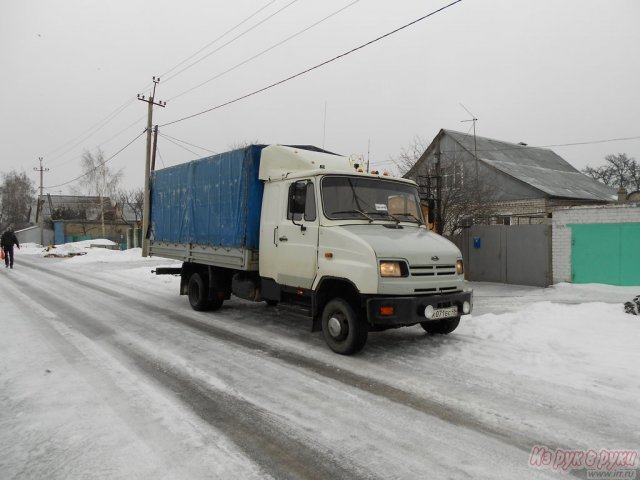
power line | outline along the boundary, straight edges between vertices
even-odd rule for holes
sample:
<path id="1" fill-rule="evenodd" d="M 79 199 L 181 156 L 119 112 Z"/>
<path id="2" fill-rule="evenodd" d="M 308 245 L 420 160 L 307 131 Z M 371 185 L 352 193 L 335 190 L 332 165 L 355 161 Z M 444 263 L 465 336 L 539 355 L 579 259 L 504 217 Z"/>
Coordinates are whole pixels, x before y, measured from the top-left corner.
<path id="1" fill-rule="evenodd" d="M 200 149 L 213 154 L 217 154 L 218 152 L 196 145 L 180 139 L 161 133 L 159 133 L 160 136 L 169 140 L 172 140 Z"/>
<path id="2" fill-rule="evenodd" d="M 299 0 L 292 0 L 292 1 L 269 16 L 257 23 L 211 52 L 210 52 L 194 62 L 188 65 L 170 77 L 165 81 L 169 81 L 200 62 L 234 42 L 274 17 L 298 1 Z M 246 19 L 214 40 L 187 59 L 179 64 L 181 65 L 221 39 L 229 33 L 247 21 L 265 8 L 273 2 L 270 3 Z M 178 67 L 174 67 L 173 70 Z"/>
<path id="3" fill-rule="evenodd" d="M 160 125 L 163 127 L 184 121 L 198 116 L 224 107 L 263 92 L 301 76 L 335 61 L 351 54 L 394 34 L 445 10 L 462 1 L 463 0 L 456 0 L 449 4 L 431 12 L 411 22 L 348 51 L 316 65 L 305 70 L 262 88 L 200 112 Z"/>
<path id="4" fill-rule="evenodd" d="M 63 152 L 54 157 L 51 161 L 54 161 L 60 158 L 84 141 L 99 131 L 103 128 L 125 110 L 128 106 L 132 104 L 135 99 L 131 98 L 124 103 L 101 120 L 85 131 L 46 154 L 47 157 L 62 149 L 79 139 L 79 141 Z"/>
<path id="5" fill-rule="evenodd" d="M 121 135 L 128 130 L 137 124 L 147 116 L 143 115 L 130 124 L 126 127 L 104 141 L 92 148 L 98 148 L 102 145 L 110 142 Z M 83 154 L 79 154 L 57 165 L 60 166 L 65 165 L 73 161 L 81 158 Z"/>
<path id="6" fill-rule="evenodd" d="M 563 147 L 566 146 L 574 146 L 594 144 L 601 143 L 605 143 L 618 141 L 622 141 L 635 140 L 640 139 L 640 136 L 636 136 L 634 137 L 626 137 L 609 139 L 589 141 L 585 142 L 580 142 L 563 144 L 545 145 L 537 148 Z"/>
<path id="7" fill-rule="evenodd" d="M 163 77 L 167 75 L 187 62 L 208 48 L 245 23 L 258 14 L 277 1 L 278 0 L 271 0 L 266 4 L 247 17 L 239 23 L 234 26 L 200 49 L 179 63 L 160 76 Z M 194 63 L 172 76 L 165 80 L 166 81 L 178 75 L 195 64 Z M 196 62 L 197 63 L 207 57 L 204 57 Z"/>
<path id="8" fill-rule="evenodd" d="M 195 152 L 177 142 L 161 134 L 161 136 L 171 143 L 188 152 L 197 157 L 198 157 L 198 154 Z"/>
<path id="9" fill-rule="evenodd" d="M 159 147 L 157 147 L 156 150 L 157 155 L 160 159 L 161 162 L 163 166 L 164 169 L 165 167 L 165 163 Z"/>
<path id="10" fill-rule="evenodd" d="M 293 34 L 279 42 L 228 69 L 181 93 L 169 99 L 171 101 L 195 90 L 227 74 L 248 63 L 304 33 L 347 9 L 360 1 L 361 0 L 355 0 L 347 5 L 335 11 L 329 15 L 303 29 Z"/>
<path id="11" fill-rule="evenodd" d="M 132 97 L 97 123 L 70 140 L 64 143 L 47 153 L 45 156 L 50 156 L 66 147 L 70 144 L 77 141 L 76 143 L 61 153 L 51 159 L 51 163 L 62 157 L 110 123 L 113 120 L 135 101 L 135 97 Z M 240 22 L 184 60 L 179 63 L 163 74 L 167 75 L 214 44 L 264 10 L 278 0 L 271 0 L 262 7 L 257 10 Z M 169 79 L 173 78 L 205 58 L 204 57 L 196 62 L 170 77 Z M 108 142 L 130 128 L 133 124 L 128 127 L 109 139 L 99 144 Z M 225 46 L 264 22 L 263 21 L 253 27 L 231 41 L 224 45 Z M 81 156 L 77 156 L 58 165 L 63 165 L 80 157 Z M 151 84 L 147 84 L 142 90 L 145 90 Z M 275 15 L 271 15 L 266 21 Z M 279 11 L 276 14 L 283 10 L 284 8 Z"/>
<path id="12" fill-rule="evenodd" d="M 515 145 L 511 147 L 488 149 L 480 149 L 476 151 L 486 153 L 527 149 L 544 148 L 559 147 L 578 146 L 596 144 L 620 141 L 640 140 L 640 136 L 632 136 L 630 137 L 623 137 L 579 142 L 569 143 L 537 146 L 521 145 Z M 374 163 L 377 165 L 396 164 L 394 159 Z M 449 153 L 459 153 L 463 150 L 443 150 L 440 152 L 444 154 Z"/>
<path id="13" fill-rule="evenodd" d="M 139 138 L 146 133 L 146 128 L 132 140 L 127 144 L 110 157 L 100 163 L 94 168 L 71 180 L 60 184 L 46 187 L 47 189 L 51 189 L 67 185 L 72 183 L 88 175 L 116 157 L 131 145 Z"/>

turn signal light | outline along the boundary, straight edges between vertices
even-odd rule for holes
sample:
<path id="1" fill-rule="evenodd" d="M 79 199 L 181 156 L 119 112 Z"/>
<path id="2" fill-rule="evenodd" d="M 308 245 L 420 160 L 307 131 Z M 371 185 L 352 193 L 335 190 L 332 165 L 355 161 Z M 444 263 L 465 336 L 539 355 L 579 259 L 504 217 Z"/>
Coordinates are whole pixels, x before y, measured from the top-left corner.
<path id="1" fill-rule="evenodd" d="M 379 310 L 380 315 L 383 316 L 392 316 L 395 314 L 395 310 L 393 306 L 381 306 Z"/>

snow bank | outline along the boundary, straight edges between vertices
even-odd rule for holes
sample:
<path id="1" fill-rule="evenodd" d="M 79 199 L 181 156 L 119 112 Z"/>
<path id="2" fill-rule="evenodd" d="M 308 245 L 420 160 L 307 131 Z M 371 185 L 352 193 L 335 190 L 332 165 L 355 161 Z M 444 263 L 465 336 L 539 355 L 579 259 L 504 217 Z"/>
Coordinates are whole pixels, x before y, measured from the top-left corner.
<path id="1" fill-rule="evenodd" d="M 504 355 L 505 346 L 512 355 L 505 356 L 505 366 L 510 373 L 583 389 L 597 388 L 632 389 L 640 395 L 640 381 L 629 381 L 637 377 L 637 366 L 640 359 L 637 347 L 637 340 L 640 336 L 640 319 L 636 316 L 625 314 L 623 304 L 619 302 L 612 303 L 596 302 L 571 304 L 589 293 L 625 289 L 606 285 L 575 286 L 563 288 L 566 294 L 565 303 L 546 301 L 530 303 L 524 302 L 519 310 L 503 314 L 485 314 L 466 319 L 459 331 L 472 336 L 486 344 L 496 343 L 496 351 Z M 473 357 L 475 351 L 472 347 L 459 353 Z"/>

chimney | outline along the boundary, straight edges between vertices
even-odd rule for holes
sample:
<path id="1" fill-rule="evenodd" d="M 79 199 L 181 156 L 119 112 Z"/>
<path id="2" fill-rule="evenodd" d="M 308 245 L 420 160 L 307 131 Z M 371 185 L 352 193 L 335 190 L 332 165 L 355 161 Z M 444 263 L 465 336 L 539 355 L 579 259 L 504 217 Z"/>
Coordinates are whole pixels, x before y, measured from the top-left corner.
<path id="1" fill-rule="evenodd" d="M 617 193 L 617 202 L 618 204 L 622 204 L 626 203 L 627 197 L 627 191 L 624 187 L 620 187 L 620 188 Z"/>

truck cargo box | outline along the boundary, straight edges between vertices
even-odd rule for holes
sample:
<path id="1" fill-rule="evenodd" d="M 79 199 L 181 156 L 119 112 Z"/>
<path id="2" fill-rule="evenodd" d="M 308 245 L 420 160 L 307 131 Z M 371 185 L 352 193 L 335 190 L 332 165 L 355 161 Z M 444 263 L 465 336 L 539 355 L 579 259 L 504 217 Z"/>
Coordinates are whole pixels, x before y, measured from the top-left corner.
<path id="1" fill-rule="evenodd" d="M 187 249 L 201 251 L 214 249 L 220 253 L 225 250 L 255 251 L 256 257 L 259 246 L 260 215 L 263 190 L 263 184 L 258 178 L 260 155 L 264 146 L 253 145 L 245 148 L 224 153 L 151 172 L 150 231 L 150 254 L 189 261 L 189 252 L 180 251 Z M 174 250 L 174 254 L 168 254 L 167 249 Z"/>

